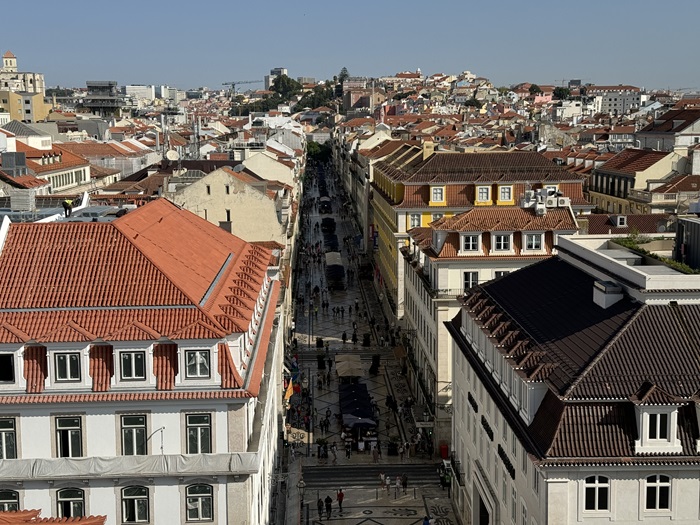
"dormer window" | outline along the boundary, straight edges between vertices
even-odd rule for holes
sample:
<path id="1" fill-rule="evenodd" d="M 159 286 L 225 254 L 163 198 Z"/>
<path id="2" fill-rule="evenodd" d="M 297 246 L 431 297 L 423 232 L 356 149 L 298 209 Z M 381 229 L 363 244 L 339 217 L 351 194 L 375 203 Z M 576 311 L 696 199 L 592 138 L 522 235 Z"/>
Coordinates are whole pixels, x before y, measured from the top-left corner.
<path id="1" fill-rule="evenodd" d="M 678 410 L 676 406 L 637 406 L 637 416 L 640 439 L 635 440 L 635 452 L 640 453 L 678 453 L 682 451 L 682 445 L 677 431 L 678 423 Z"/>
<path id="2" fill-rule="evenodd" d="M 650 440 L 661 440 L 668 441 L 669 431 L 669 415 L 665 413 L 655 414 L 657 413 L 648 414 L 647 437 Z"/>
<path id="3" fill-rule="evenodd" d="M 491 204 L 491 190 L 490 186 L 477 186 L 476 191 L 476 204 Z"/>
<path id="4" fill-rule="evenodd" d="M 442 203 L 445 201 L 445 194 L 444 196 L 445 188 L 442 186 L 435 186 L 431 188 L 431 202 Z"/>
<path id="5" fill-rule="evenodd" d="M 509 185 L 503 185 L 498 187 L 498 204 L 513 204 L 513 186 Z"/>
<path id="6" fill-rule="evenodd" d="M 463 252 L 473 252 L 479 250 L 480 242 L 480 234 L 466 234 L 462 235 L 462 241 L 461 246 Z"/>
<path id="7" fill-rule="evenodd" d="M 411 215 L 410 213 L 410 218 L 409 223 L 411 228 L 419 227 L 421 224 L 421 215 L 418 213 L 412 213 Z"/>

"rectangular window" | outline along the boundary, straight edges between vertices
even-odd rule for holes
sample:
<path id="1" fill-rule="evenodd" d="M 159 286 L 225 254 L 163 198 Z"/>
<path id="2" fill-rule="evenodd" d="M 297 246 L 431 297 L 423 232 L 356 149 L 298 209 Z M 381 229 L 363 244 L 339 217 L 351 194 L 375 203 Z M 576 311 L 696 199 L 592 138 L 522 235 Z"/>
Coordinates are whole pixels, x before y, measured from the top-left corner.
<path id="1" fill-rule="evenodd" d="M 139 351 L 120 352 L 121 374 L 121 378 L 124 380 L 134 380 L 145 379 L 146 375 L 145 352 Z"/>
<path id="2" fill-rule="evenodd" d="M 58 457 L 82 457 L 82 441 L 81 422 L 79 417 L 56 417 L 57 451 Z"/>
<path id="3" fill-rule="evenodd" d="M 207 195 L 211 195 L 211 189 L 209 185 L 206 185 L 206 193 Z"/>
<path id="4" fill-rule="evenodd" d="M 528 525 L 527 522 L 527 508 L 525 504 L 523 503 L 521 507 L 521 524 L 524 525 Z"/>
<path id="5" fill-rule="evenodd" d="M 187 443 L 187 449 L 186 453 L 190 454 L 211 453 L 212 449 L 211 444 L 211 416 L 208 414 L 187 414 L 186 419 Z"/>
<path id="6" fill-rule="evenodd" d="M 410 227 L 412 228 L 419 227 L 421 224 L 421 218 L 420 214 L 410 214 Z"/>
<path id="7" fill-rule="evenodd" d="M 16 459 L 17 457 L 16 437 L 15 422 L 15 418 L 0 418 L 0 459 Z"/>
<path id="8" fill-rule="evenodd" d="M 231 213 L 230 209 L 226 209 L 225 211 L 226 215 L 226 221 L 229 222 L 231 221 Z"/>
<path id="9" fill-rule="evenodd" d="M 432 221 L 435 221 L 443 217 L 445 215 L 441 213 L 435 213 L 433 214 L 432 215 Z"/>
<path id="10" fill-rule="evenodd" d="M 511 272 L 507 271 L 495 271 L 495 278 L 503 277 L 504 276 L 509 274 Z"/>
<path id="11" fill-rule="evenodd" d="M 230 194 L 230 186 L 228 185 L 225 186 L 225 191 L 227 195 Z"/>
<path id="12" fill-rule="evenodd" d="M 443 202 L 444 200 L 444 188 L 440 187 L 435 187 L 433 188 L 432 189 L 432 201 Z"/>
<path id="13" fill-rule="evenodd" d="M 494 247 L 496 251 L 509 251 L 511 248 L 511 235 L 497 234 L 493 237 L 495 237 Z"/>
<path id="14" fill-rule="evenodd" d="M 542 250 L 542 234 L 526 234 L 526 250 Z"/>
<path id="15" fill-rule="evenodd" d="M 490 199 L 490 188 L 485 186 L 482 186 L 477 188 L 477 201 L 482 202 L 489 201 Z"/>
<path id="16" fill-rule="evenodd" d="M 478 247 L 479 235 L 463 235 L 463 243 L 462 247 L 463 251 L 477 251 Z"/>
<path id="17" fill-rule="evenodd" d="M 186 352 L 186 378 L 210 378 L 210 354 L 208 350 L 190 350 Z"/>
<path id="18" fill-rule="evenodd" d="M 649 414 L 649 439 L 655 439 L 668 440 L 668 414 L 662 414 Z"/>
<path id="19" fill-rule="evenodd" d="M 0 382 L 12 383 L 15 381 L 14 362 L 14 354 L 9 353 L 7 354 L 0 354 Z"/>
<path id="20" fill-rule="evenodd" d="M 478 272 L 464 272 L 464 289 L 465 291 L 477 285 L 478 285 Z"/>
<path id="21" fill-rule="evenodd" d="M 56 381 L 80 381 L 81 377 L 80 370 L 80 353 L 60 353 L 55 355 L 55 373 Z"/>
<path id="22" fill-rule="evenodd" d="M 512 488 L 511 493 L 511 521 L 514 523 L 518 522 L 517 521 L 517 493 L 515 488 Z"/>
<path id="23" fill-rule="evenodd" d="M 126 456 L 137 455 L 146 455 L 147 451 L 146 444 L 146 417 L 142 415 L 129 415 L 127 416 L 121 416 L 122 438 L 122 454 Z"/>
<path id="24" fill-rule="evenodd" d="M 511 201 L 512 199 L 512 186 L 500 186 L 499 189 L 499 200 L 502 201 Z"/>

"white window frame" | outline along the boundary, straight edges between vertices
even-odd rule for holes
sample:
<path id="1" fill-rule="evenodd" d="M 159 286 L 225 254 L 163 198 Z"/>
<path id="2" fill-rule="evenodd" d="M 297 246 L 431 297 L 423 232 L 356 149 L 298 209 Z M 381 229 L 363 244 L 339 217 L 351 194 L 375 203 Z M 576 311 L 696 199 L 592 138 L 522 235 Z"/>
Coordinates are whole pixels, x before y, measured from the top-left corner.
<path id="1" fill-rule="evenodd" d="M 483 203 L 484 202 L 488 202 L 492 201 L 491 192 L 492 188 L 489 186 L 476 186 L 475 197 L 477 202 Z M 481 194 L 482 190 L 486 192 L 485 198 L 482 198 Z"/>
<path id="2" fill-rule="evenodd" d="M 150 497 L 149 488 L 142 486 L 135 485 L 122 488 L 120 495 L 122 506 L 122 523 L 149 523 L 149 513 Z M 135 495 L 125 495 L 125 492 L 130 489 L 139 489 L 141 494 Z M 133 513 L 133 519 L 128 519 L 129 513 Z M 145 508 L 138 503 L 142 502 L 145 501 Z M 139 514 L 145 510 L 145 517 L 143 514 Z M 146 495 L 143 495 L 144 490 Z"/>
<path id="3" fill-rule="evenodd" d="M 83 434 L 83 422 L 81 416 L 55 416 L 55 428 L 56 450 L 56 456 L 59 458 L 69 458 L 84 457 Z M 60 422 L 64 420 L 78 420 L 78 426 L 70 426 L 67 421 L 64 427 L 60 427 Z M 74 432 L 77 432 L 79 448 L 78 452 L 73 450 Z M 62 444 L 63 440 L 62 435 L 63 431 L 67 433 L 67 442 L 68 450 L 63 450 Z"/>
<path id="4" fill-rule="evenodd" d="M 653 412 L 648 414 L 647 437 L 648 441 L 657 441 L 666 442 L 670 441 L 670 432 L 669 428 L 671 419 L 670 414 L 663 412 Z"/>
<path id="5" fill-rule="evenodd" d="M 85 516 L 85 494 L 84 490 L 73 487 L 68 487 L 57 490 L 56 494 L 57 510 L 57 516 L 60 518 L 80 517 Z M 62 493 L 66 493 L 68 491 L 75 491 L 80 494 L 80 497 L 61 497 Z M 70 507 L 69 512 L 65 514 L 62 503 L 67 503 Z M 79 504 L 79 508 L 74 507 Z"/>
<path id="6" fill-rule="evenodd" d="M 147 361 L 146 352 L 137 350 L 123 350 L 119 352 L 120 377 L 122 381 L 138 381 L 146 379 Z M 137 370 L 138 367 L 136 358 L 139 354 L 141 357 L 142 369 L 141 371 Z M 131 356 L 131 362 L 125 366 L 124 359 L 127 356 Z M 125 372 L 129 372 L 128 376 Z"/>
<path id="7" fill-rule="evenodd" d="M 442 213 L 433 213 L 431 219 L 432 219 L 431 222 L 433 222 L 440 219 L 444 217 L 444 214 Z"/>
<path id="8" fill-rule="evenodd" d="M 513 232 L 492 232 L 491 247 L 491 252 L 495 254 L 513 254 Z M 500 237 L 507 237 L 508 241 L 508 248 L 498 248 L 499 240 Z"/>
<path id="9" fill-rule="evenodd" d="M 413 228 L 422 226 L 421 225 L 421 214 L 419 213 L 413 213 L 409 214 L 409 228 Z"/>
<path id="10" fill-rule="evenodd" d="M 17 436 L 17 422 L 15 417 L 2 417 L 0 420 L 0 459 L 17 459 L 17 447 L 18 443 Z"/>
<path id="11" fill-rule="evenodd" d="M 479 283 L 479 271 L 463 271 L 463 287 L 465 291 L 469 289 L 474 286 L 477 286 Z M 472 286 L 467 286 L 467 273 L 469 276 L 469 283 L 474 283 L 470 285 Z M 473 278 L 475 274 L 476 276 L 475 283 Z"/>
<path id="12" fill-rule="evenodd" d="M 672 501 L 672 478 L 665 474 L 653 474 L 644 478 L 643 497 L 643 511 L 651 513 L 667 513 L 671 511 L 673 506 Z M 660 495 L 662 490 L 666 490 L 667 494 L 668 507 L 659 507 Z M 656 505 L 650 508 L 648 499 L 649 489 L 654 490 Z"/>
<path id="13" fill-rule="evenodd" d="M 431 201 L 434 202 L 445 202 L 445 187 L 443 186 L 434 186 L 432 187 L 431 188 Z M 439 193 L 440 198 L 436 198 L 436 197 Z"/>
<path id="14" fill-rule="evenodd" d="M 19 503 L 19 492 L 12 490 L 0 490 L 0 511 L 7 512 L 18 511 L 20 506 Z"/>
<path id="15" fill-rule="evenodd" d="M 507 202 L 513 202 L 513 185 L 498 185 L 499 197 L 498 201 Z M 504 198 L 504 192 L 507 192 L 507 198 Z"/>
<path id="16" fill-rule="evenodd" d="M 590 513 L 610 513 L 611 509 L 611 486 L 609 477 L 601 475 L 591 475 L 583 479 L 582 508 L 583 512 Z M 588 496 L 590 490 L 593 494 L 593 508 L 587 508 Z M 601 494 L 602 489 L 606 491 L 607 495 L 604 502 L 606 508 L 601 508 L 602 499 Z"/>
<path id="17" fill-rule="evenodd" d="M 212 354 L 209 349 L 190 349 L 185 351 L 185 375 L 186 379 L 207 379 L 211 378 L 211 360 Z M 199 368 L 205 363 L 206 369 L 206 374 Z M 190 369 L 191 364 L 195 369 L 191 374 Z M 202 360 L 203 355 L 207 358 Z M 196 361 L 192 361 L 193 358 Z"/>
<path id="18" fill-rule="evenodd" d="M 187 486 L 185 489 L 185 503 L 186 521 L 191 522 L 206 521 L 210 522 L 214 521 L 214 503 L 213 486 L 206 484 L 193 484 Z M 208 487 L 208 494 L 190 494 L 190 490 L 196 487 Z M 203 515 L 202 511 L 203 507 L 202 503 L 206 500 L 209 500 L 209 507 L 211 514 L 210 516 Z M 197 510 L 197 516 L 191 516 L 189 510 Z"/>
<path id="19" fill-rule="evenodd" d="M 471 254 L 480 252 L 481 244 L 481 233 L 469 232 L 460 234 L 460 251 L 463 253 L 467 253 Z M 474 240 L 474 248 L 468 247 L 466 242 L 469 238 Z"/>
<path id="20" fill-rule="evenodd" d="M 190 413 L 185 415 L 185 446 L 186 454 L 192 454 L 213 453 L 213 415 L 210 413 Z M 190 431 L 196 431 L 196 436 L 197 440 L 196 447 L 190 448 Z M 194 422 L 193 419 L 199 417 L 208 417 L 208 423 L 204 423 Z M 208 435 L 203 435 L 202 431 L 208 431 Z M 207 445 L 208 450 L 204 450 L 203 444 Z"/>
<path id="21" fill-rule="evenodd" d="M 54 376 L 56 382 L 80 382 L 82 377 L 82 364 L 80 352 L 56 352 L 54 355 Z M 77 370 L 72 370 L 72 364 L 77 361 Z M 75 375 L 77 371 L 77 378 Z"/>
<path id="22" fill-rule="evenodd" d="M 544 251 L 544 234 L 541 232 L 523 232 L 523 250 L 527 252 L 540 252 Z M 534 242 L 532 248 L 530 245 L 531 240 L 537 240 L 537 247 L 534 246 Z"/>
<path id="23" fill-rule="evenodd" d="M 147 418 L 145 414 L 120 414 L 120 420 L 122 455 L 126 456 L 139 455 L 148 455 L 148 435 Z M 131 422 L 126 422 L 126 418 L 143 418 L 143 424 L 138 424 Z M 139 443 L 142 439 L 142 453 L 138 453 Z M 141 430 L 142 436 L 138 435 Z M 127 448 L 131 449 L 127 453 Z"/>

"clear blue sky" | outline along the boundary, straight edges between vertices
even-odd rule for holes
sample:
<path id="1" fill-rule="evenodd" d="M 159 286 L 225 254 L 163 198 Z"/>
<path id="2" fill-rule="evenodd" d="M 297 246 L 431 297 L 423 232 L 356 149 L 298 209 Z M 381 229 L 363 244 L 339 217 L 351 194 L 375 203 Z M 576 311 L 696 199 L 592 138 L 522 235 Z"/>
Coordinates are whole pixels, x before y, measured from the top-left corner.
<path id="1" fill-rule="evenodd" d="M 20 70 L 44 73 L 47 85 L 85 87 L 85 80 L 115 80 L 120 84 L 166 84 L 182 88 L 205 86 L 218 89 L 224 81 L 261 79 L 274 67 L 287 67 L 290 77 L 308 76 L 320 79 L 332 78 L 344 65 L 352 75 L 379 76 L 420 68 L 424 74 L 468 71 L 490 78 L 497 86 L 526 81 L 544 84 L 560 84 L 562 79 L 581 78 L 585 83 L 612 84 L 626 83 L 649 88 L 700 88 L 700 69 L 697 65 L 697 52 L 700 47 L 700 0 L 586 0 L 491 1 L 447 0 L 353 0 L 347 2 L 308 0 L 211 0 L 207 1 L 101 0 L 78 3 L 37 0 L 30 2 L 3 2 L 0 53 L 10 50 L 18 57 Z"/>

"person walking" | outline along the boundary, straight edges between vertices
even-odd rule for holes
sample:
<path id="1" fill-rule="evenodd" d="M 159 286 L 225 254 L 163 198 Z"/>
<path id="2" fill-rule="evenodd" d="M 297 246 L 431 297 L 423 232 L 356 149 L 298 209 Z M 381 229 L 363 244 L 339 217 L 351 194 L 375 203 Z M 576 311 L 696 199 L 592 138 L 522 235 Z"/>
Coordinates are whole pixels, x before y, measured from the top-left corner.
<path id="1" fill-rule="evenodd" d="M 390 494 L 391 484 L 391 479 L 389 475 L 387 474 L 385 478 L 385 485 L 387 489 L 387 493 L 388 495 Z"/>
<path id="2" fill-rule="evenodd" d="M 379 476 L 381 489 L 384 489 L 386 484 L 384 472 L 380 472 Z"/>
<path id="3" fill-rule="evenodd" d="M 337 492 L 337 496 L 336 496 L 339 508 L 339 512 L 342 517 L 343 508 L 342 506 L 343 504 L 344 498 L 344 494 L 342 490 L 342 488 L 339 488 Z"/>
<path id="4" fill-rule="evenodd" d="M 319 520 L 322 521 L 323 517 L 324 504 L 323 500 L 319 497 L 317 503 L 318 512 L 319 516 Z"/>
<path id="5" fill-rule="evenodd" d="M 403 494 L 406 494 L 407 492 L 407 488 L 408 478 L 406 474 L 404 473 L 401 478 L 401 482 L 403 490 Z"/>
<path id="6" fill-rule="evenodd" d="M 403 462 L 404 458 L 405 451 L 403 445 L 399 445 L 399 449 L 398 450 L 400 457 L 400 461 Z"/>
<path id="7" fill-rule="evenodd" d="M 344 344 L 346 344 L 347 340 L 347 334 L 344 330 L 341 337 L 343 345 Z"/>
<path id="8" fill-rule="evenodd" d="M 395 487 L 397 495 L 399 492 L 400 494 L 401 486 L 401 476 L 399 475 L 397 475 L 395 479 Z"/>
<path id="9" fill-rule="evenodd" d="M 333 501 L 331 497 L 330 496 L 326 496 L 325 500 L 325 508 L 327 516 L 327 520 L 331 518 L 332 510 L 332 505 Z"/>
<path id="10" fill-rule="evenodd" d="M 373 445 L 372 448 L 372 454 L 374 464 L 379 462 L 379 454 L 376 445 Z"/>

